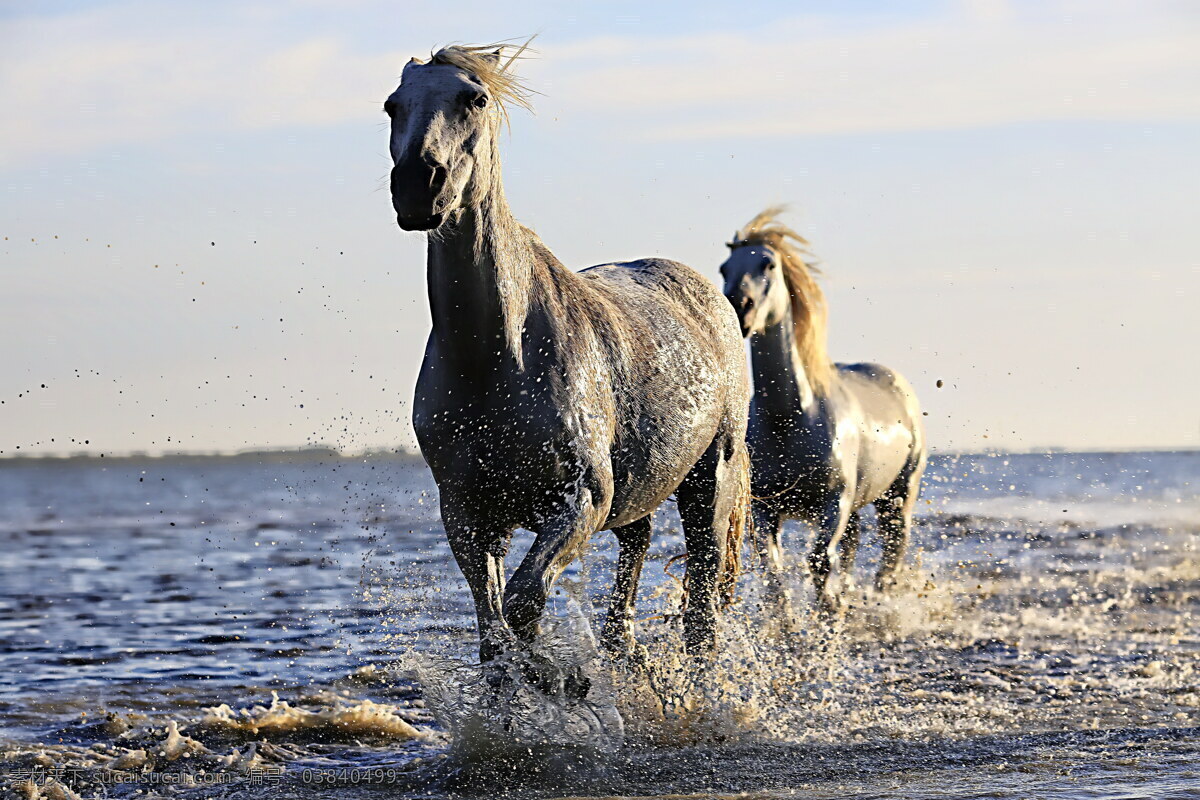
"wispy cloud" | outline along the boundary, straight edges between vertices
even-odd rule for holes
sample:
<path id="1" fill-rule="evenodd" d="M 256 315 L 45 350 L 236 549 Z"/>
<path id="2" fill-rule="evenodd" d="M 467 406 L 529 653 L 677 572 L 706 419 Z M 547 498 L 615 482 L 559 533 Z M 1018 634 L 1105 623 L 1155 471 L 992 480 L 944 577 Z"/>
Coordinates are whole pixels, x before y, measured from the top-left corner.
<path id="1" fill-rule="evenodd" d="M 143 6 L 127 5 L 61 16 L 12 20 L 0 26 L 0 40 L 7 50 L 0 63 L 0 95 L 7 121 L 0 129 L 0 158 L 11 165 L 32 157 L 74 152 L 93 148 L 159 140 L 185 132 L 223 132 L 278 126 L 331 124 L 380 114 L 379 105 L 407 56 L 404 51 L 362 52 L 336 34 L 300 36 L 272 28 L 270 19 L 232 19 L 218 15 L 200 24 L 173 24 L 170 19 L 146 19 Z"/>
<path id="2" fill-rule="evenodd" d="M 1200 15 L 1150 3 L 1058 3 L 1017 11 L 1005 3 L 975 1 L 951 8 L 941 17 L 847 31 L 820 17 L 796 17 L 748 31 L 648 40 L 606 38 L 549 50 L 558 72 L 554 86 L 572 104 L 619 115 L 629 128 L 656 140 L 959 129 L 1048 120 L 1197 120 L 1200 116 Z"/>
<path id="3" fill-rule="evenodd" d="M 1200 15 L 1168 5 L 1088 2 L 1029 6 L 1017 10 L 1001 0 L 971 0 L 930 18 L 869 20 L 808 16 L 751 24 L 736 32 L 654 37 L 630 35 L 541 43 L 542 58 L 528 66 L 558 105 L 569 106 L 590 129 L 607 135 L 675 139 L 782 136 L 968 128 L 1038 120 L 1087 119 L 1125 120 L 1200 119 Z M 9 164 L 90 149 L 160 140 L 191 131 L 229 132 L 278 126 L 326 125 L 371 118 L 404 60 L 431 45 L 414 26 L 405 33 L 421 41 L 391 42 L 385 51 L 362 44 L 351 29 L 290 28 L 271 7 L 250 4 L 180 21 L 174 5 L 130 2 L 72 14 L 16 18 L 0 23 L 0 97 L 7 121 L 0 128 L 0 159 Z"/>

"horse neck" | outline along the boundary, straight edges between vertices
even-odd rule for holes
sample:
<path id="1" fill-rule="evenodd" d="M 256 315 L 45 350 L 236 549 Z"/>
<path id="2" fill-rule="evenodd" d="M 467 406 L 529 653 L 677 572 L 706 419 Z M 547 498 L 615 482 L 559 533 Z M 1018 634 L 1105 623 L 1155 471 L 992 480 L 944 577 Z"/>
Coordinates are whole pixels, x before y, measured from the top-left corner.
<path id="1" fill-rule="evenodd" d="M 499 365 L 515 359 L 518 369 L 522 364 L 522 334 L 529 311 L 536 273 L 534 235 L 516 221 L 509 210 L 497 173 L 480 201 L 465 208 L 456 223 L 428 236 L 428 284 L 433 327 L 439 358 L 453 363 L 458 372 L 465 376 L 479 370 L 491 372 Z"/>
<path id="2" fill-rule="evenodd" d="M 751 337 L 750 344 L 756 407 L 764 412 L 781 416 L 794 415 L 798 410 L 807 413 L 815 408 L 816 394 L 796 348 L 792 316 L 789 308 L 781 321 L 768 326 L 761 332 Z"/>

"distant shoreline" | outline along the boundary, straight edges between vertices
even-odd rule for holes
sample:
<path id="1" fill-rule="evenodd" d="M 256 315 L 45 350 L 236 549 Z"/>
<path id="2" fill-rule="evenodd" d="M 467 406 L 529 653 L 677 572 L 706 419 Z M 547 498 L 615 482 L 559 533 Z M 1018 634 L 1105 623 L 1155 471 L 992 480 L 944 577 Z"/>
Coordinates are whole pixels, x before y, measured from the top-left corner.
<path id="1" fill-rule="evenodd" d="M 308 463 L 322 461 L 392 461 L 425 464 L 422 455 L 414 450 L 403 449 L 342 452 L 330 447 L 318 447 L 300 448 L 268 448 L 229 452 L 203 452 L 189 451 L 154 453 L 142 452 L 51 454 L 17 454 L 0 456 L 0 468 L 28 465 L 153 462 L 211 462 Z M 1017 456 L 1051 454 L 1110 455 L 1136 453 L 1175 454 L 1200 454 L 1200 447 L 1156 447 L 1121 449 L 1079 449 L 1046 447 L 1022 450 L 933 450 L 930 454 L 936 457 L 973 456 Z"/>
<path id="2" fill-rule="evenodd" d="M 419 452 L 405 449 L 367 451 L 344 453 L 329 447 L 308 447 L 304 448 L 268 448 L 229 452 L 202 452 L 188 451 L 153 453 L 135 451 L 119 453 L 25 454 L 0 456 L 0 467 L 18 465 L 152 462 L 192 462 L 225 461 L 271 463 L 304 463 L 333 460 L 342 461 L 384 460 L 425 463 Z"/>

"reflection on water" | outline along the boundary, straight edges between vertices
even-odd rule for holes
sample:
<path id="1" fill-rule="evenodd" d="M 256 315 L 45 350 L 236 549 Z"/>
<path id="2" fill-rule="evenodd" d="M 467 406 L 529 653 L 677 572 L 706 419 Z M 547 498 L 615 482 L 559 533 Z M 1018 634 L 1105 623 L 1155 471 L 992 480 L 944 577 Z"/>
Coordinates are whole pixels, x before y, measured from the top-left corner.
<path id="1" fill-rule="evenodd" d="M 436 489 L 422 464 L 395 458 L 270 461 L 215 459 L 9 463 L 0 467 L 0 775 L 14 787 L 32 775 L 41 796 L 164 794 L 242 796 L 302 796 L 459 791 L 492 796 L 500 786 L 515 795 L 732 793 L 826 797 L 1186 797 L 1200 790 L 1200 556 L 1200 453 L 1067 454 L 936 457 L 927 476 L 909 569 L 896 595 L 882 599 L 853 584 L 846 616 L 831 636 L 814 623 L 784 640 L 765 636 L 753 575 L 725 627 L 722 657 L 700 677 L 678 660 L 677 585 L 662 568 L 683 547 L 674 512 L 660 512 L 641 595 L 639 637 L 652 656 L 649 671 L 608 662 L 589 643 L 592 616 L 602 612 L 614 548 L 608 535 L 561 580 L 542 645 L 559 660 L 582 663 L 594 681 L 583 702 L 552 701 L 516 687 L 503 714 L 495 713 L 472 659 L 473 608 L 437 523 Z M 807 534 L 799 526 L 786 532 L 791 553 L 802 552 Z M 868 533 L 858 567 L 863 576 L 878 547 Z M 797 595 L 807 602 L 801 559 L 795 558 Z"/>

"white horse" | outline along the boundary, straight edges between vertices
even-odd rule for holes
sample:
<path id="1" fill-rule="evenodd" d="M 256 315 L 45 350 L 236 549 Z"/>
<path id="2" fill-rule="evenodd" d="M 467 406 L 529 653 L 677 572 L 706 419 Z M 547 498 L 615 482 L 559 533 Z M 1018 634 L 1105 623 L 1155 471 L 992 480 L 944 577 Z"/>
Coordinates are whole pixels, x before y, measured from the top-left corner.
<path id="1" fill-rule="evenodd" d="M 749 383 L 737 318 L 716 287 L 683 264 L 657 259 L 601 265 L 578 274 L 565 269 L 535 234 L 514 220 L 503 193 L 497 137 L 507 104 L 528 105 L 503 46 L 443 48 L 426 63 L 412 59 L 384 107 L 391 120 L 391 196 L 401 229 L 428 231 L 428 284 L 433 323 L 414 398 L 414 424 L 421 449 L 438 484 L 445 534 L 476 601 L 482 663 L 512 646 L 529 649 L 553 583 L 597 531 L 613 529 L 621 545 L 616 584 L 602 640 L 613 651 L 633 646 L 631 615 L 639 574 L 651 534 L 650 514 L 673 493 L 677 496 L 688 552 L 689 597 L 684 620 L 687 649 L 702 653 L 714 647 L 717 605 L 732 592 L 749 483 L 745 438 Z M 538 534 L 506 586 L 504 558 L 516 527 Z M 538 678 L 546 689 L 580 691 L 582 676 L 564 676 L 543 662 Z"/>
<path id="2" fill-rule="evenodd" d="M 817 536 L 809 561 L 820 604 L 828 612 L 838 600 L 825 592 L 834 550 L 840 550 L 843 571 L 852 569 L 859 542 L 859 509 L 874 504 L 884 550 L 875 582 L 880 591 L 890 586 L 907 548 L 911 519 L 927 457 L 920 411 L 913 389 L 901 375 L 877 363 L 833 364 L 826 351 L 826 301 L 803 256 L 804 239 L 776 219 L 781 208 L 767 208 L 737 233 L 728 245 L 732 252 L 721 268 L 726 293 L 750 341 L 755 390 L 749 423 L 749 443 L 752 456 L 755 535 L 778 596 L 782 599 L 780 529 L 782 519 L 799 518 L 814 526 Z"/>

